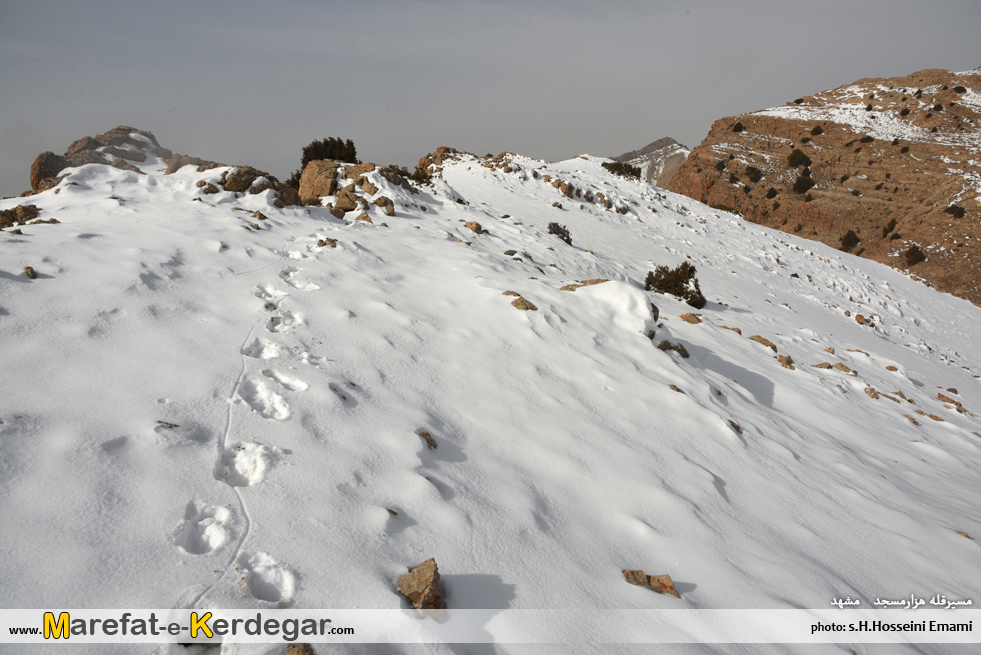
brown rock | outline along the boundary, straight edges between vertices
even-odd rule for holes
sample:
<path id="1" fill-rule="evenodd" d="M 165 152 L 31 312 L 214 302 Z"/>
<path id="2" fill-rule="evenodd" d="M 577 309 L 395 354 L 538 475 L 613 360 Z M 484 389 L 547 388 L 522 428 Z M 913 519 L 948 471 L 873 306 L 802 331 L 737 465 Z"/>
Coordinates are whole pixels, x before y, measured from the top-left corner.
<path id="1" fill-rule="evenodd" d="M 794 361 L 791 356 L 787 355 L 780 355 L 778 358 L 778 362 L 785 368 L 791 370 L 795 370 Z"/>
<path id="2" fill-rule="evenodd" d="M 70 167 L 79 167 L 88 164 L 107 164 L 108 162 L 102 153 L 92 150 L 84 150 L 66 156 L 65 159 Z"/>
<path id="3" fill-rule="evenodd" d="M 818 364 L 812 365 L 812 367 L 823 369 L 831 369 L 833 368 L 831 364 L 827 362 L 823 362 Z"/>
<path id="4" fill-rule="evenodd" d="M 969 181 L 981 175 L 978 139 L 981 108 L 953 90 L 956 86 L 976 95 L 981 88 L 978 76 L 931 69 L 892 79 L 864 79 L 844 87 L 805 97 L 799 104 L 716 120 L 707 138 L 691 154 L 670 181 L 670 189 L 719 208 L 729 208 L 760 224 L 797 234 L 900 269 L 911 269 L 941 290 L 981 303 L 976 271 L 981 265 L 981 249 L 976 245 L 981 234 L 981 189 Z M 749 176 L 751 166 L 763 175 L 758 185 Z M 731 174 L 739 178 L 740 184 L 729 183 Z M 744 129 L 733 131 L 737 123 Z"/>
<path id="5" fill-rule="evenodd" d="M 520 294 L 514 291 L 510 290 L 505 290 L 502 295 L 510 296 L 521 297 Z"/>
<path id="6" fill-rule="evenodd" d="M 369 181 L 368 178 L 362 176 L 358 179 L 356 183 L 366 194 L 370 195 L 374 195 L 378 193 L 379 188 Z"/>
<path id="7" fill-rule="evenodd" d="M 354 185 L 350 185 L 337 192 L 337 200 L 334 207 L 345 212 L 354 210 L 358 207 L 357 198 L 354 189 Z"/>
<path id="8" fill-rule="evenodd" d="M 742 334 L 741 329 L 737 327 L 732 327 L 728 326 L 720 325 L 721 328 L 733 331 L 740 335 Z"/>
<path id="9" fill-rule="evenodd" d="M 337 241 L 329 238 L 326 238 L 318 240 L 317 245 L 319 247 L 332 247 L 332 248 L 337 246 Z"/>
<path id="10" fill-rule="evenodd" d="M 938 392 L 937 397 L 941 401 L 952 404 L 959 407 L 961 403 L 943 394 Z"/>
<path id="11" fill-rule="evenodd" d="M 475 222 L 467 222 L 464 226 L 477 234 L 482 234 L 484 231 L 482 227 L 479 223 Z"/>
<path id="12" fill-rule="evenodd" d="M 671 595 L 680 598 L 669 575 L 647 576 L 643 570 L 624 570 L 623 573 L 627 581 L 632 584 L 650 589 L 658 593 Z"/>
<path id="13" fill-rule="evenodd" d="M 574 291 L 579 288 L 585 286 L 581 284 L 572 283 L 574 284 L 568 284 L 561 287 L 560 286 L 560 290 L 569 291 Z"/>
<path id="14" fill-rule="evenodd" d="M 749 337 L 749 339 L 761 344 L 772 349 L 775 352 L 777 352 L 777 348 L 772 342 L 765 338 L 760 335 L 754 335 Z"/>
<path id="15" fill-rule="evenodd" d="M 898 369 L 897 367 L 892 365 L 885 366 L 886 370 L 894 372 L 898 371 Z"/>
<path id="16" fill-rule="evenodd" d="M 65 154 L 66 157 L 83 151 L 98 149 L 104 145 L 92 137 L 86 136 L 72 143 L 66 151 Z"/>
<path id="17" fill-rule="evenodd" d="M 133 134 L 141 135 L 150 141 L 152 145 L 159 148 L 159 144 L 153 134 L 149 132 L 126 126 L 119 126 L 107 132 L 96 136 L 95 140 L 107 146 L 116 146 L 126 144 L 134 145 L 139 148 L 147 146 L 146 142 L 132 137 Z"/>
<path id="18" fill-rule="evenodd" d="M 267 216 L 265 215 L 261 212 L 257 210 L 252 214 L 253 217 L 258 219 L 261 220 L 267 220 Z"/>
<path id="19" fill-rule="evenodd" d="M 19 205 L 7 210 L 0 210 L 0 229 L 9 228 L 18 223 L 23 224 L 37 217 L 39 213 L 38 207 L 34 205 Z"/>
<path id="20" fill-rule="evenodd" d="M 381 196 L 374 201 L 374 204 L 382 208 L 386 216 L 393 216 L 395 213 L 395 209 L 394 202 L 389 198 L 385 196 Z"/>
<path id="21" fill-rule="evenodd" d="M 355 220 L 368 223 L 372 223 L 372 221 L 370 217 L 367 213 L 362 213 L 358 216 L 357 216 Z"/>
<path id="22" fill-rule="evenodd" d="M 342 209 L 333 206 L 329 206 L 330 208 L 330 212 L 335 218 L 340 219 L 344 218 L 346 212 Z"/>
<path id="23" fill-rule="evenodd" d="M 124 170 L 128 170 L 140 174 L 145 174 L 138 168 L 132 164 L 120 158 L 116 158 L 111 164 L 112 167 Z"/>
<path id="24" fill-rule="evenodd" d="M 30 177 L 31 185 L 33 190 L 38 190 L 40 182 L 47 178 L 56 177 L 60 171 L 68 166 L 68 162 L 62 157 L 50 151 L 47 151 L 40 154 L 33 163 L 30 170 Z"/>
<path id="25" fill-rule="evenodd" d="M 844 364 L 839 362 L 834 364 L 833 369 L 843 372 L 847 374 L 855 374 L 855 372 Z"/>
<path id="26" fill-rule="evenodd" d="M 173 154 L 169 159 L 165 175 L 173 174 L 185 166 L 190 165 L 197 167 L 197 172 L 201 172 L 225 166 L 217 162 L 203 160 L 199 158 L 186 155 Z"/>
<path id="27" fill-rule="evenodd" d="M 524 298 L 520 296 L 512 302 L 513 306 L 521 310 L 528 311 L 537 311 L 537 307 L 533 304 Z"/>
<path id="28" fill-rule="evenodd" d="M 33 268 L 31 266 L 27 266 L 23 269 L 28 278 L 32 279 L 36 279 L 37 275 Z"/>
<path id="29" fill-rule="evenodd" d="M 694 314 L 689 312 L 683 314 L 679 317 L 686 322 L 692 324 L 699 324 L 703 321 L 699 318 L 700 314 Z"/>
<path id="30" fill-rule="evenodd" d="M 343 170 L 343 178 L 349 180 L 356 180 L 366 173 L 374 171 L 376 167 L 373 163 L 368 162 L 364 162 L 360 164 L 347 164 Z"/>
<path id="31" fill-rule="evenodd" d="M 201 193 L 206 194 L 215 194 L 219 192 L 219 189 L 215 185 L 210 183 L 206 183 L 202 188 Z"/>
<path id="32" fill-rule="evenodd" d="M 224 177 L 222 185 L 226 191 L 239 193 L 248 190 L 257 177 L 269 177 L 269 175 L 263 172 L 249 166 L 240 166 L 228 171 Z"/>
<path id="33" fill-rule="evenodd" d="M 731 426 L 736 432 L 737 434 L 741 434 L 742 432 L 741 426 L 736 422 L 730 419 L 729 418 L 729 422 Z"/>
<path id="34" fill-rule="evenodd" d="M 685 392 L 674 384 L 668 384 L 669 388 L 675 391 L 680 393 L 685 394 Z"/>
<path id="35" fill-rule="evenodd" d="M 911 423 L 915 425 L 919 425 L 918 421 L 912 415 L 908 414 L 904 414 L 904 415 Z"/>
<path id="36" fill-rule="evenodd" d="M 417 433 L 424 441 L 428 449 L 433 450 L 437 448 L 437 444 L 436 443 L 428 431 L 418 430 Z"/>
<path id="37" fill-rule="evenodd" d="M 287 648 L 287 655 L 316 655 L 316 652 L 310 644 L 304 643 L 290 643 Z"/>
<path id="38" fill-rule="evenodd" d="M 104 154 L 117 158 L 129 161 L 140 162 L 144 162 L 146 159 L 146 155 L 143 151 L 118 148 L 114 146 L 107 146 L 103 151 Z"/>
<path id="39" fill-rule="evenodd" d="M 298 193 L 301 199 L 335 195 L 337 188 L 337 171 L 344 163 L 334 160 L 314 160 L 307 163 L 301 175 Z"/>
<path id="40" fill-rule="evenodd" d="M 874 399 L 878 399 L 879 395 L 874 388 L 870 387 L 868 387 L 864 389 L 864 391 L 870 398 Z"/>
<path id="41" fill-rule="evenodd" d="M 590 286 L 604 283 L 609 281 L 609 279 L 598 278 L 594 279 L 582 280 L 581 283 L 582 286 Z M 655 318 L 656 321 L 656 315 Z"/>
<path id="42" fill-rule="evenodd" d="M 830 354 L 834 355 L 835 353 L 835 348 L 833 347 L 829 347 L 824 350 L 824 352 L 828 352 Z"/>
<path id="43" fill-rule="evenodd" d="M 409 573 L 401 577 L 397 584 L 400 593 L 407 598 L 415 609 L 443 609 L 445 606 L 439 585 L 440 577 L 435 559 L 431 558 L 412 569 Z"/>

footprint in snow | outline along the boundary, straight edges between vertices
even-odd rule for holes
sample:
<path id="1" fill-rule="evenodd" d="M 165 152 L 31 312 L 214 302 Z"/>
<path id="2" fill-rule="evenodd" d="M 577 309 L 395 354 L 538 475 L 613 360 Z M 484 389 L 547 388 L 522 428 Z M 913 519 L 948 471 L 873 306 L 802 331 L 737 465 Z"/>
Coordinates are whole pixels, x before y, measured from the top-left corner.
<path id="1" fill-rule="evenodd" d="M 267 369 L 262 371 L 263 375 L 275 381 L 289 391 L 306 391 L 310 386 L 301 380 L 294 378 L 272 369 Z"/>
<path id="2" fill-rule="evenodd" d="M 288 294 L 277 289 L 271 283 L 264 283 L 257 286 L 253 293 L 254 296 L 269 303 L 273 303 L 287 296 Z"/>
<path id="3" fill-rule="evenodd" d="M 299 269 L 292 267 L 288 267 L 281 270 L 280 275 L 284 282 L 292 287 L 302 291 L 311 291 L 320 289 L 320 287 L 314 283 L 303 281 L 296 279 L 297 272 L 299 274 Z"/>
<path id="4" fill-rule="evenodd" d="M 238 569 L 240 573 L 240 583 L 246 593 L 259 600 L 276 603 L 283 603 L 291 600 L 296 590 L 296 577 L 290 570 L 278 562 L 270 554 L 261 551 L 250 554 L 243 553 L 238 562 Z"/>
<path id="5" fill-rule="evenodd" d="M 288 310 L 281 310 L 278 315 L 270 317 L 266 325 L 266 330 L 270 332 L 277 333 L 293 328 L 304 323 L 304 317 L 302 313 Z"/>
<path id="6" fill-rule="evenodd" d="M 284 453 L 280 449 L 255 442 L 248 443 L 236 443 L 227 447 L 223 452 L 214 474 L 215 478 L 224 482 L 231 486 L 240 487 L 251 486 L 262 482 L 268 472 L 278 461 Z"/>
<path id="7" fill-rule="evenodd" d="M 248 405 L 251 409 L 267 419 L 282 420 L 288 419 L 291 414 L 290 406 L 282 396 L 271 390 L 261 381 L 246 379 L 241 384 L 238 391 L 239 398 Z"/>
<path id="8" fill-rule="evenodd" d="M 268 359 L 279 357 L 281 353 L 279 346 L 272 342 L 262 340 L 257 337 L 242 349 L 242 354 L 253 358 Z"/>
<path id="9" fill-rule="evenodd" d="M 176 534 L 176 544 L 188 553 L 196 555 L 206 554 L 218 549 L 230 541 L 233 536 L 230 529 L 230 525 L 233 521 L 233 510 L 229 507 L 200 504 L 192 501 L 187 504 L 184 521 Z"/>

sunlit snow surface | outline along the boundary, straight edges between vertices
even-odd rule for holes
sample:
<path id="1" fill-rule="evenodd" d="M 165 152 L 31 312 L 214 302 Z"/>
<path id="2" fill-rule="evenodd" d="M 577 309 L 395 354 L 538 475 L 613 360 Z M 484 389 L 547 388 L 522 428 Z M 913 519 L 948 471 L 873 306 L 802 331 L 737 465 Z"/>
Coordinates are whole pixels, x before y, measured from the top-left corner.
<path id="1" fill-rule="evenodd" d="M 75 170 L 53 191 L 0 204 L 34 203 L 61 224 L 24 226 L 22 236 L 0 233 L 0 578 L 5 607 L 405 608 L 393 584 L 409 567 L 435 556 L 450 608 L 828 608 L 833 597 L 874 598 L 940 593 L 981 602 L 981 441 L 980 310 L 883 266 L 754 224 L 648 185 L 610 175 L 591 157 L 550 164 L 514 156 L 515 171 L 490 170 L 466 154 L 444 164 L 443 177 L 415 196 L 371 172 L 369 179 L 397 204 L 393 218 L 372 207 L 372 224 L 337 220 L 324 208 L 273 208 L 271 193 L 200 195 L 197 180 L 216 180 L 224 169 L 163 175 L 159 159 L 141 165 L 148 176 L 92 164 Z M 701 310 L 643 288 L 647 271 L 690 259 L 709 303 Z M 626 584 L 623 568 L 672 575 L 682 600 Z M 848 652 L 840 646 L 689 646 L 677 652 Z M 626 215 L 559 194 L 544 174 L 608 197 Z M 451 652 L 447 646 L 318 646 L 319 652 Z M 574 643 L 553 648 L 452 647 L 453 653 L 578 652 Z M 963 652 L 948 646 L 855 646 L 855 652 Z M 165 652 L 166 647 L 99 647 L 89 652 Z M 546 230 L 551 221 L 569 228 L 571 247 Z M 507 291 L 521 293 L 538 311 L 516 310 Z M 566 292 L 559 287 L 595 277 L 611 281 Z M 655 347 L 663 340 L 685 345 L 689 358 Z M 645 648 L 610 645 L 595 652 L 650 652 Z M 964 404 L 965 414 L 937 398 L 938 391 Z M 856 376 L 811 365 L 844 363 Z M 429 431 L 438 447 L 430 451 L 416 431 Z M 747 338 L 755 334 L 774 342 L 778 353 Z M 690 310 L 701 314 L 701 325 L 678 318 Z M 793 357 L 794 371 L 779 365 L 777 354 Z M 486 235 L 464 227 L 479 221 Z"/>

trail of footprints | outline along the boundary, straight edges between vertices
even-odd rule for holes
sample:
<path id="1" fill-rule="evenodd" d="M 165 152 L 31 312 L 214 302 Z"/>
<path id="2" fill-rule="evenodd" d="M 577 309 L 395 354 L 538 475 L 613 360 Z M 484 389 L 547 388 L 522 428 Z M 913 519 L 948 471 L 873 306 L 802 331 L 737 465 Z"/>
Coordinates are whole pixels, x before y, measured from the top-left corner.
<path id="1" fill-rule="evenodd" d="M 233 488 L 239 499 L 239 510 L 230 505 L 214 505 L 192 500 L 186 506 L 183 521 L 173 535 L 174 543 L 192 556 L 208 555 L 237 544 L 237 550 L 226 568 L 216 571 L 220 576 L 210 585 L 202 585 L 204 591 L 197 594 L 192 603 L 200 605 L 204 597 L 224 578 L 234 572 L 241 594 L 265 602 L 280 604 L 291 602 L 297 588 L 296 575 L 266 551 L 243 552 L 249 529 L 248 511 L 239 489 L 259 485 L 284 454 L 280 448 L 256 442 L 229 442 L 227 434 L 220 444 L 213 476 Z M 286 421 L 292 416 L 290 405 L 284 393 L 303 393 L 310 386 L 300 378 L 268 366 L 268 362 L 291 353 L 289 349 L 269 339 L 273 335 L 291 332 L 305 323 L 303 313 L 279 307 L 291 295 L 275 287 L 274 283 L 266 282 L 258 285 L 251 294 L 263 302 L 263 311 L 273 314 L 264 322 L 265 335 L 252 338 L 240 349 L 245 361 L 242 377 L 230 402 L 244 405 L 265 420 Z M 289 266 L 279 271 L 280 280 L 296 291 L 316 291 L 319 286 L 302 278 L 300 267 Z M 331 382 L 328 387 L 346 407 L 358 404 L 350 392 Z M 304 353 L 297 355 L 300 362 L 318 368 L 323 358 Z M 287 251 L 289 259 L 303 259 L 304 255 Z M 229 415 L 229 433 L 233 423 Z"/>

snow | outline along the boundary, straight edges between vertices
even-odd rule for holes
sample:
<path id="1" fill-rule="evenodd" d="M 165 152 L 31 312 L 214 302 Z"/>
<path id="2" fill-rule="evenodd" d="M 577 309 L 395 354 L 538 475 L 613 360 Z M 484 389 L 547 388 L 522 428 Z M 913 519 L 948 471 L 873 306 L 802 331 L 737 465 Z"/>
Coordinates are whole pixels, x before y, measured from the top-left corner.
<path id="1" fill-rule="evenodd" d="M 32 202 L 61 224 L 23 226 L 24 235 L 0 234 L 0 503 L 4 607 L 405 608 L 393 584 L 409 567 L 435 556 L 449 607 L 536 609 L 828 608 L 832 598 L 906 597 L 912 592 L 978 599 L 981 581 L 977 560 L 981 411 L 980 309 L 881 265 L 754 224 L 649 185 L 608 174 L 593 156 L 552 163 L 512 156 L 513 173 L 487 170 L 477 158 L 461 154 L 418 196 L 368 176 L 397 206 L 392 218 L 371 207 L 372 223 L 338 221 L 324 208 L 274 208 L 271 193 L 200 195 L 197 180 L 216 180 L 224 169 L 160 174 L 165 163 L 149 155 L 141 175 L 96 164 L 74 168 L 54 191 L 0 202 L 1 209 Z M 691 258 L 709 304 L 700 310 L 642 287 L 647 271 Z M 681 600 L 626 584 L 623 568 L 672 575 Z M 626 215 L 561 195 L 542 174 L 607 195 Z M 569 227 L 573 246 L 547 233 L 550 221 Z M 538 311 L 516 310 L 509 289 L 532 301 Z M 655 347 L 661 340 L 684 344 L 690 358 Z M 595 277 L 610 281 L 566 292 L 559 287 Z M 888 652 L 951 652 L 925 643 Z M 842 363 L 857 374 L 811 367 L 821 362 Z M 965 414 L 937 398 L 938 391 L 963 403 Z M 754 334 L 772 340 L 778 353 L 747 338 Z M 792 356 L 795 369 L 780 367 L 776 354 Z M 419 431 L 430 432 L 438 448 L 429 450 Z M 463 225 L 477 220 L 488 233 L 476 234 Z M 680 652 L 719 652 L 692 644 Z M 678 318 L 695 310 L 700 325 Z M 449 652 L 436 645 L 411 652 Z M 614 644 L 603 652 L 634 652 Z"/>

